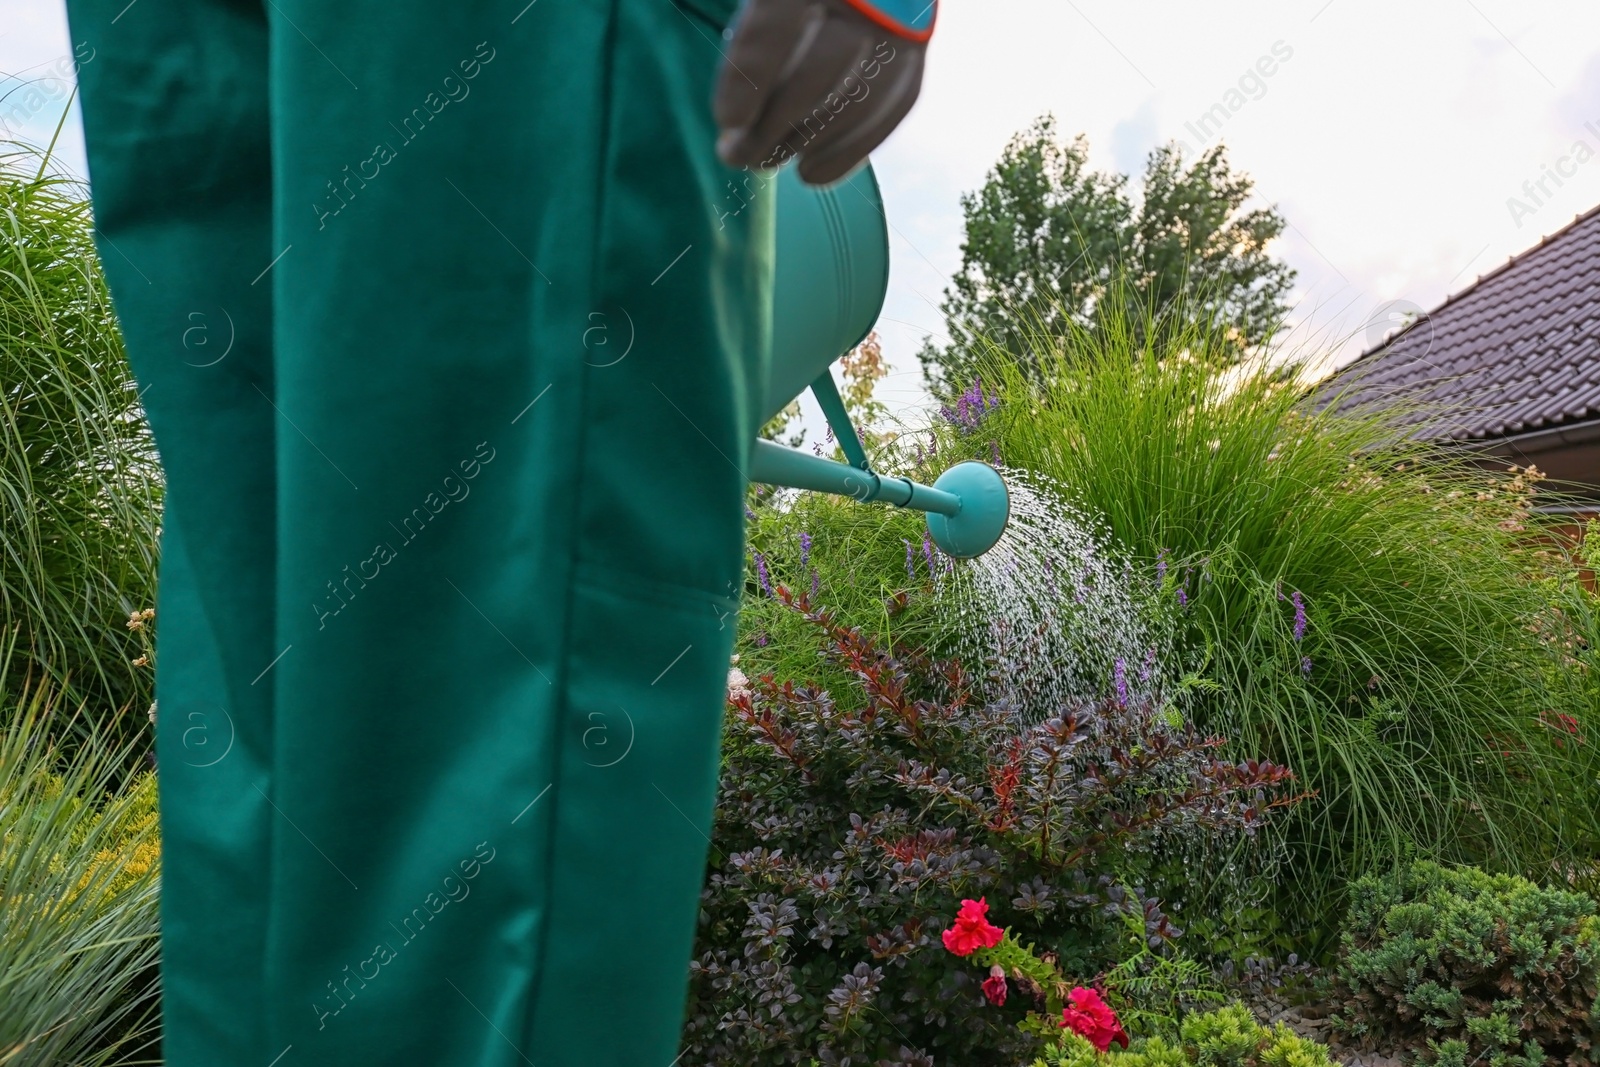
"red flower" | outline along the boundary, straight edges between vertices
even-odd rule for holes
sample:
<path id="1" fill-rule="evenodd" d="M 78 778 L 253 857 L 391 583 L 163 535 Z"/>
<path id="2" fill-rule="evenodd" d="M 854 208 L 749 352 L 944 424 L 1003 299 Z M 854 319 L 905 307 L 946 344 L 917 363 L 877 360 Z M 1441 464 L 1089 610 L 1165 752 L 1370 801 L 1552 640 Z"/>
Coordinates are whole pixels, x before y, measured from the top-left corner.
<path id="1" fill-rule="evenodd" d="M 1106 1052 L 1114 1040 L 1124 1048 L 1128 1047 L 1128 1038 L 1114 1012 L 1097 991 L 1079 986 L 1069 992 L 1069 1006 L 1064 1008 L 1062 1026 L 1086 1038 L 1100 1052 Z"/>
<path id="2" fill-rule="evenodd" d="M 977 949 L 996 946 L 1003 939 L 1004 931 L 988 922 L 986 897 L 976 901 L 963 899 L 953 927 L 943 932 L 942 937 L 945 948 L 959 956 L 967 956 Z"/>
<path id="3" fill-rule="evenodd" d="M 982 988 L 985 995 L 993 1005 L 1000 1006 L 1004 1004 L 1007 993 L 1007 986 L 1004 969 L 997 964 L 991 967 L 990 974 L 982 983 Z"/>

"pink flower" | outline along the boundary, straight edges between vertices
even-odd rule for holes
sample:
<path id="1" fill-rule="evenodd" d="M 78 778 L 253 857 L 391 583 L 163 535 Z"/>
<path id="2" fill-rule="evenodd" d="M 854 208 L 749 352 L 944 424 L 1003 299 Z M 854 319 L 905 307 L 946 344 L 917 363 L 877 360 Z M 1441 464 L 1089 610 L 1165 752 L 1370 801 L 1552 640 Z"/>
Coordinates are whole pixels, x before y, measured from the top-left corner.
<path id="1" fill-rule="evenodd" d="M 943 943 L 948 950 L 959 956 L 967 956 L 977 949 L 996 946 L 1002 939 L 1005 932 L 987 921 L 986 897 L 976 901 L 963 899 L 954 925 L 942 934 Z"/>
<path id="2" fill-rule="evenodd" d="M 994 1006 L 1003 1006 L 1007 993 L 1007 986 L 1004 969 L 997 964 L 991 967 L 990 974 L 982 983 L 982 988 L 985 995 Z"/>
<path id="3" fill-rule="evenodd" d="M 1106 1052 L 1114 1040 L 1124 1048 L 1128 1047 L 1128 1038 L 1114 1012 L 1095 990 L 1079 986 L 1069 992 L 1069 1005 L 1064 1008 L 1062 1026 L 1086 1038 L 1100 1052 Z"/>

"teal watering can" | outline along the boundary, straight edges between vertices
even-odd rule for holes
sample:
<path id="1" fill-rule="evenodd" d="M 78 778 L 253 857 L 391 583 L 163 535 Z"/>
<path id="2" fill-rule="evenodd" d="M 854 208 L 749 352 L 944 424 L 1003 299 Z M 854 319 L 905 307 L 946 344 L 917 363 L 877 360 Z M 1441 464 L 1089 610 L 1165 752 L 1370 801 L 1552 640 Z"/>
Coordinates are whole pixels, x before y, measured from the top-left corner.
<path id="1" fill-rule="evenodd" d="M 887 292 L 889 260 L 888 232 L 880 190 L 869 163 L 841 182 L 821 188 L 803 184 L 792 165 L 778 174 L 772 364 L 762 420 L 763 425 L 810 387 L 848 461 L 842 464 L 758 438 L 751 456 L 751 481 L 844 495 L 863 502 L 878 501 L 926 512 L 930 539 L 951 557 L 971 559 L 995 546 L 1009 521 L 1009 495 L 1003 478 L 989 465 L 975 461 L 956 463 L 930 486 L 873 471 L 830 371 L 831 364 L 866 338 L 881 311 Z"/>

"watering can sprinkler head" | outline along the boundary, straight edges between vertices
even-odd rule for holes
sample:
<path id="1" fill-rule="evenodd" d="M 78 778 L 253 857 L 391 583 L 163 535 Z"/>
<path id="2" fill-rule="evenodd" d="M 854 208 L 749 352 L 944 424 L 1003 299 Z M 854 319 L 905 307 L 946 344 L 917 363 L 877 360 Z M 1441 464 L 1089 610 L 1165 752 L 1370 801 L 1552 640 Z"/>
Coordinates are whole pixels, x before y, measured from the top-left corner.
<path id="1" fill-rule="evenodd" d="M 766 423 L 810 387 L 849 463 L 839 463 L 760 439 L 754 443 L 750 466 L 751 481 L 849 496 L 863 502 L 878 501 L 926 512 L 930 537 L 943 552 L 960 559 L 984 554 L 998 542 L 1009 520 L 1009 495 L 1003 478 L 991 467 L 978 461 L 960 462 L 943 473 L 931 487 L 907 479 L 874 473 L 832 376 L 831 363 L 865 339 L 882 309 L 888 284 L 888 235 L 881 194 L 869 163 L 838 183 L 820 188 L 804 184 L 791 164 L 778 174 L 772 362 L 761 422 Z"/>
<path id="2" fill-rule="evenodd" d="M 999 541 L 1009 521 L 1010 513 L 1009 493 L 1003 478 L 994 468 L 980 461 L 964 461 L 949 468 L 936 480 L 932 489 L 953 495 L 959 503 L 959 509 L 952 514 L 937 510 L 928 511 L 927 524 L 931 539 L 942 550 L 955 558 L 971 558 L 984 554 Z"/>

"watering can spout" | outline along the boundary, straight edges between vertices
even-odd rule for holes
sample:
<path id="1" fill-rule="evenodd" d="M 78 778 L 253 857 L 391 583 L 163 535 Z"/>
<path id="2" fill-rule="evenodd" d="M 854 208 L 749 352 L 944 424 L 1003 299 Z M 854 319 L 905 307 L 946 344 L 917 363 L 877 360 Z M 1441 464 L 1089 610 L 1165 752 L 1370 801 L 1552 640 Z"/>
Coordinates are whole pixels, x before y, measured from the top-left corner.
<path id="1" fill-rule="evenodd" d="M 841 182 L 820 188 L 803 184 L 792 165 L 778 175 L 776 261 L 772 359 L 762 423 L 771 420 L 809 387 L 831 426 L 848 463 L 840 463 L 763 440 L 754 442 L 750 465 L 751 481 L 849 496 L 861 502 L 878 501 L 927 513 L 930 538 L 945 552 L 960 559 L 982 555 L 997 543 L 1009 520 L 1009 495 L 1003 478 L 991 466 L 974 461 L 955 464 L 930 486 L 874 472 L 829 370 L 834 360 L 863 341 L 879 316 L 887 291 L 889 258 L 887 225 L 880 191 L 869 163 Z"/>

